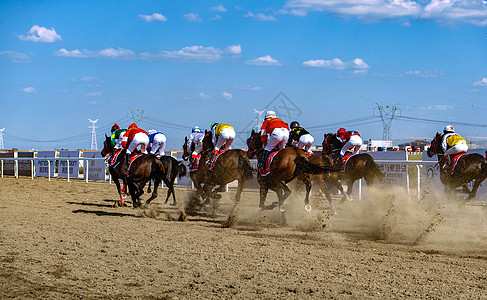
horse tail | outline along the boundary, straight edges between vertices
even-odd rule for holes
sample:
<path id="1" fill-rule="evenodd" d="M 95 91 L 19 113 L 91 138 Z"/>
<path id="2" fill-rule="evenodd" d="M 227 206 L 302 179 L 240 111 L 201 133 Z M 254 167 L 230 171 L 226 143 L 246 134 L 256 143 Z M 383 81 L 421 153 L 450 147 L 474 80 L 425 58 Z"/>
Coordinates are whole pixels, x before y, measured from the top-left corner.
<path id="1" fill-rule="evenodd" d="M 163 163 L 158 159 L 154 159 L 151 166 L 151 177 L 155 182 L 155 180 L 162 181 L 165 175 L 165 169 Z"/>
<path id="2" fill-rule="evenodd" d="M 186 176 L 187 170 L 185 164 L 184 165 L 183 161 L 177 161 L 177 167 L 176 167 L 178 174 L 178 178 L 180 178 Z"/>
<path id="3" fill-rule="evenodd" d="M 385 176 L 385 174 L 381 172 L 378 166 L 372 158 L 371 157 L 366 163 L 365 167 L 370 170 L 374 175 L 376 177 L 380 179 L 383 179 Z"/>
<path id="4" fill-rule="evenodd" d="M 253 174 L 251 165 L 249 163 L 248 159 L 247 159 L 243 156 L 239 156 L 238 161 L 238 163 L 239 169 L 243 170 L 244 176 L 246 180 L 250 180 L 253 178 Z"/>
<path id="5" fill-rule="evenodd" d="M 322 166 L 309 162 L 305 157 L 301 156 L 297 156 L 294 161 L 296 165 L 296 168 L 294 174 L 296 176 L 301 173 L 318 174 L 320 174 L 328 172 L 335 172 L 341 170 L 335 166 Z"/>

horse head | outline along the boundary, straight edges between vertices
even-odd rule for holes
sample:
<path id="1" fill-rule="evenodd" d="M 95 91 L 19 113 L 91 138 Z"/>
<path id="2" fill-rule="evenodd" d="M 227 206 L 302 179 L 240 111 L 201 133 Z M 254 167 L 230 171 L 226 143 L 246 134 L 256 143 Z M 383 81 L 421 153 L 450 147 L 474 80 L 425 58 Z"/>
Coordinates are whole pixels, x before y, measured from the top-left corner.
<path id="1" fill-rule="evenodd" d="M 214 147 L 212 140 L 212 132 L 210 131 L 205 130 L 205 135 L 202 141 L 203 145 L 203 150 L 201 151 L 212 150 Z"/>
<path id="2" fill-rule="evenodd" d="M 441 145 L 442 141 L 442 136 L 441 134 L 437 132 L 435 137 L 433 139 L 430 144 L 431 144 L 427 151 L 427 153 L 428 157 L 432 157 L 433 155 L 440 154 L 440 155 L 443 154 L 443 150 Z"/>
<path id="3" fill-rule="evenodd" d="M 111 137 L 110 137 L 106 135 L 105 134 L 105 138 L 103 150 L 101 151 L 101 155 L 104 157 L 108 154 L 112 152 L 113 151 L 113 147 L 111 143 Z"/>
<path id="4" fill-rule="evenodd" d="M 247 154 L 248 158 L 252 158 L 257 155 L 258 151 L 263 149 L 264 147 L 259 133 L 252 130 L 250 137 L 246 140 L 246 141 L 248 148 Z"/>
<path id="5" fill-rule="evenodd" d="M 324 139 L 322 144 L 323 150 L 322 149 L 323 154 L 328 155 L 332 154 L 333 150 L 342 148 L 341 147 L 341 143 L 336 136 L 336 134 L 332 133 L 327 133 L 324 135 Z"/>
<path id="6" fill-rule="evenodd" d="M 190 156 L 190 152 L 189 154 L 187 147 L 188 139 L 186 135 L 185 137 L 185 141 L 183 145 L 182 144 L 183 154 L 182 156 L 183 160 L 187 160 L 185 159 Z"/>

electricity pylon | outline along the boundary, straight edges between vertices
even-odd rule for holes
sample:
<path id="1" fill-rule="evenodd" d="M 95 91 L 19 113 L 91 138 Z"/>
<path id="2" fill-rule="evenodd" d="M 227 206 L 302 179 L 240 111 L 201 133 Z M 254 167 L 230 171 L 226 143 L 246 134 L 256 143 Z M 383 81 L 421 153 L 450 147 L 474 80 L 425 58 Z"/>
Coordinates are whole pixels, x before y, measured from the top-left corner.
<path id="1" fill-rule="evenodd" d="M 401 109 L 399 107 L 395 106 L 384 106 L 377 104 L 376 102 L 378 111 L 379 111 L 383 126 L 383 140 L 391 140 L 391 128 L 392 122 L 395 116 L 396 111 Z"/>

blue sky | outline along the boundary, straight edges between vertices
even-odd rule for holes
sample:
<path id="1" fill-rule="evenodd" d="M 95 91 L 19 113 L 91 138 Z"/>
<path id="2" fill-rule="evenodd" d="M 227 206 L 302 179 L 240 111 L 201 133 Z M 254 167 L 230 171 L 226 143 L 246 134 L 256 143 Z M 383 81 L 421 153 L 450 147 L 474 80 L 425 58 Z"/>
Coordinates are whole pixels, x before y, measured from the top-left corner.
<path id="1" fill-rule="evenodd" d="M 279 1 L 0 1 L 0 119 L 5 149 L 90 149 L 90 119 L 96 120 L 98 149 L 114 121 L 126 128 L 135 119 L 141 119 L 140 126 L 147 130 L 153 128 L 164 132 L 168 139 L 167 149 L 179 149 L 194 124 L 207 129 L 212 121 L 231 123 L 237 131 L 235 146 L 241 147 L 257 116 L 254 110 L 273 109 L 288 122 L 297 120 L 314 135 L 316 144 L 321 144 L 323 133 L 334 131 L 339 127 L 358 130 L 365 139 L 383 139 L 383 126 L 376 104 L 399 107 L 391 127 L 391 134 L 395 141 L 432 136 L 449 122 L 466 138 L 482 142 L 487 130 L 487 2 L 478 0 L 411 1 L 403 0 L 291 0 Z M 294 111 L 285 110 L 283 104 Z"/>

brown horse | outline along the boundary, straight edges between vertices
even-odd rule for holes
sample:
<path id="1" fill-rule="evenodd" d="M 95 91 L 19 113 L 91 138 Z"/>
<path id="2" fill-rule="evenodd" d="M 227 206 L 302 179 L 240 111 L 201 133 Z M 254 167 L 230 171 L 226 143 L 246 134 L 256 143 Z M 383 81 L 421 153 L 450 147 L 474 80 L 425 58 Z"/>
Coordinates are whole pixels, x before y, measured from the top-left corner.
<path id="1" fill-rule="evenodd" d="M 209 155 L 208 150 L 202 150 L 197 170 L 190 170 L 190 177 L 196 190 L 196 197 L 203 197 L 204 192 L 203 189 L 203 185 L 206 181 L 207 177 L 208 169 L 206 162 Z M 183 159 L 185 160 L 192 155 L 188 151 L 186 145 L 189 138 L 185 137 L 185 142 L 183 145 Z M 207 131 L 205 137 L 207 140 L 204 142 L 207 143 L 208 139 L 208 133 Z"/>
<path id="2" fill-rule="evenodd" d="M 478 153 L 466 154 L 460 157 L 454 169 L 453 175 L 443 169 L 444 152 L 441 145 L 443 135 L 437 133 L 435 137 L 431 142 L 431 145 L 426 154 L 430 157 L 437 154 L 440 170 L 440 180 L 445 186 L 445 193 L 450 197 L 451 197 L 455 189 L 461 186 L 468 196 L 465 200 L 473 199 L 476 196 L 477 190 L 483 180 L 484 181 L 487 177 L 487 165 L 485 157 Z M 471 191 L 468 188 L 467 184 L 472 181 L 475 181 Z"/>
<path id="3" fill-rule="evenodd" d="M 342 201 L 344 201 L 347 197 L 352 200 L 352 192 L 354 181 L 364 178 L 366 182 L 369 186 L 374 184 L 376 178 L 383 178 L 384 174 L 379 169 L 373 158 L 368 153 L 362 153 L 354 155 L 348 159 L 344 171 L 338 173 L 337 175 L 341 182 L 348 186 L 347 191 L 348 196 L 344 194 Z M 324 135 L 323 148 L 323 155 L 327 155 L 331 157 L 337 157 L 335 164 L 341 168 L 342 164 L 338 154 L 342 147 L 342 142 L 337 139 L 336 134 L 329 133 Z"/>
<path id="4" fill-rule="evenodd" d="M 151 201 L 157 197 L 157 191 L 158 187 L 164 178 L 165 176 L 164 165 L 155 155 L 151 154 L 146 155 L 142 154 L 141 156 L 133 160 L 130 165 L 127 177 L 127 182 L 129 190 L 133 203 L 134 208 L 135 208 L 141 205 L 140 196 L 144 193 L 143 188 L 148 181 L 153 180 L 154 182 L 154 189 L 150 198 L 146 200 L 145 205 L 149 205 Z"/>
<path id="5" fill-rule="evenodd" d="M 231 182 L 238 180 L 238 185 L 235 200 L 236 205 L 240 202 L 241 194 L 243 190 L 246 180 L 251 180 L 253 176 L 251 165 L 245 151 L 238 149 L 229 149 L 220 154 L 214 163 L 212 170 L 208 171 L 208 176 L 203 188 L 205 195 L 219 200 L 222 196 L 217 193 L 225 191 L 226 185 Z M 205 140 L 211 140 L 211 133 L 210 131 L 203 141 L 203 149 L 209 152 L 213 150 L 213 144 L 205 141 Z M 214 190 L 212 189 L 216 186 L 219 186 Z"/>
<path id="6" fill-rule="evenodd" d="M 270 166 L 270 173 L 264 177 L 258 171 L 258 180 L 260 187 L 260 208 L 272 209 L 278 205 L 282 213 L 283 222 L 286 223 L 284 212 L 285 212 L 284 202 L 292 193 L 286 184 L 296 178 L 304 183 L 306 188 L 305 203 L 305 209 L 309 211 L 311 208 L 309 204 L 309 195 L 311 188 L 310 174 L 318 174 L 323 173 L 334 172 L 337 170 L 332 166 L 320 166 L 309 162 L 305 151 L 294 147 L 288 147 L 280 151 L 274 157 Z M 252 130 L 250 137 L 247 140 L 248 152 L 247 154 L 249 158 L 256 156 L 258 159 L 263 153 L 264 147 L 259 133 Z M 278 195 L 278 202 L 265 207 L 265 200 L 269 189 L 273 190 Z"/>
<path id="7" fill-rule="evenodd" d="M 168 188 L 167 195 L 166 199 L 164 203 L 165 205 L 167 202 L 172 193 L 173 199 L 173 203 L 170 205 L 175 206 L 177 203 L 175 195 L 174 184 L 176 177 L 180 178 L 186 175 L 186 167 L 182 161 L 179 161 L 173 157 L 169 156 L 161 156 L 159 159 L 162 163 L 164 167 L 164 171 L 165 173 L 163 178 L 163 182 L 165 183 Z M 151 181 L 149 181 L 149 186 L 147 192 L 150 193 L 151 191 Z"/>
<path id="8" fill-rule="evenodd" d="M 127 184 L 126 174 L 125 159 L 125 150 L 123 150 L 118 156 L 116 161 L 114 165 L 109 165 L 109 172 L 117 188 L 119 194 L 120 200 L 115 202 L 114 206 L 125 206 L 124 199 L 127 194 L 128 194 L 126 190 Z M 107 160 L 110 161 L 115 153 L 113 146 L 111 142 L 111 138 L 105 135 L 105 138 L 103 150 L 102 149 L 101 154 L 105 158 L 108 154 Z M 123 189 L 121 189 L 119 180 L 122 180 L 123 184 Z"/>

